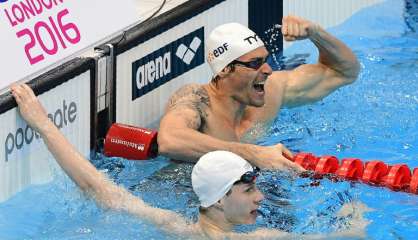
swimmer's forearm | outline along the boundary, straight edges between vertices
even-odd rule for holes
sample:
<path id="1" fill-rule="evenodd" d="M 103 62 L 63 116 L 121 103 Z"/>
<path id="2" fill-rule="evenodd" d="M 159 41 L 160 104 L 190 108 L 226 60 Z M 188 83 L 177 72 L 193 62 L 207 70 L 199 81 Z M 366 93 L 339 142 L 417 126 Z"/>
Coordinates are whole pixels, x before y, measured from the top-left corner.
<path id="1" fill-rule="evenodd" d="M 356 56 L 345 44 L 324 30 L 319 26 L 317 26 L 316 30 L 310 35 L 310 39 L 317 47 L 319 51 L 319 62 L 341 74 L 341 75 L 350 80 L 355 80 L 358 75 L 360 70 L 360 66 Z"/>
<path id="2" fill-rule="evenodd" d="M 189 225 L 181 216 L 174 212 L 167 210 L 160 209 L 152 207 L 147 204 L 141 199 L 133 195 L 125 189 L 121 188 L 110 181 L 101 173 L 85 158 L 81 155 L 65 137 L 55 126 L 52 122 L 44 126 L 40 133 L 46 145 L 55 158 L 58 163 L 72 180 L 85 192 L 92 195 L 98 203 L 104 207 L 126 212 L 135 215 L 161 227 L 165 230 L 171 232 L 176 233 L 178 227 L 182 228 L 184 232 L 189 229 Z"/>
<path id="3" fill-rule="evenodd" d="M 103 175 L 86 159 L 81 155 L 52 122 L 48 121 L 44 125 L 40 131 L 42 137 L 49 150 L 55 158 L 57 162 L 67 174 L 82 190 L 87 192 L 96 191 L 99 189 L 100 181 L 104 179 Z"/>
<path id="4" fill-rule="evenodd" d="M 255 145 L 229 141 L 226 141 L 215 138 L 206 134 L 201 133 L 193 129 L 182 129 L 174 130 L 168 131 L 160 131 L 158 137 L 159 153 L 164 156 L 178 160 L 191 162 L 195 162 L 203 155 L 211 151 L 220 150 L 231 151 L 241 156 L 254 164 L 257 164 L 253 160 L 256 154 Z"/>

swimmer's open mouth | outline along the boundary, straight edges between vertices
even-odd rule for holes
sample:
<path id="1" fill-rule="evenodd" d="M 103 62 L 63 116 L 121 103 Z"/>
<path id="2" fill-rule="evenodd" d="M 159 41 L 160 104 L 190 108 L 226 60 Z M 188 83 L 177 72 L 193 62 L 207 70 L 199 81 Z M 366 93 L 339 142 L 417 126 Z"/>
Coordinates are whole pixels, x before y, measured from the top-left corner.
<path id="1" fill-rule="evenodd" d="M 260 92 L 264 92 L 264 86 L 265 82 L 261 82 L 257 83 L 254 83 L 253 86 L 256 91 Z"/>

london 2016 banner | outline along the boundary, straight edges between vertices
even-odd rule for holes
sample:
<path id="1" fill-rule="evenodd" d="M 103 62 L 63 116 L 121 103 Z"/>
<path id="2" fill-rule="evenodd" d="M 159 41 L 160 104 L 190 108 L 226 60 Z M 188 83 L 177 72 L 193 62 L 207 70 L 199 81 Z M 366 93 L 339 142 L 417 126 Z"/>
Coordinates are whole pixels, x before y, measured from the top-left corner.
<path id="1" fill-rule="evenodd" d="M 115 1 L 101 0 L 0 0 L 0 90 L 15 82 L 40 71 L 45 68 L 90 46 L 116 33 L 138 21 L 139 17 L 135 10 L 136 9 L 134 0 L 121 0 Z"/>

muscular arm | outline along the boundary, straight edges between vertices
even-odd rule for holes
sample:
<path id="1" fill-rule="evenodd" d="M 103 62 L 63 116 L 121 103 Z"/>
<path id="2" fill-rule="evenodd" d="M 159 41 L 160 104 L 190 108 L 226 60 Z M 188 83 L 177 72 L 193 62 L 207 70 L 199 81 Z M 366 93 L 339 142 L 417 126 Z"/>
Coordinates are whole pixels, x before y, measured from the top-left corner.
<path id="1" fill-rule="evenodd" d="M 196 84 L 193 84 L 185 86 L 177 91 L 171 98 L 167 106 L 166 113 L 161 120 L 158 138 L 158 142 L 160 154 L 175 159 L 187 161 L 196 162 L 198 158 L 209 151 L 220 150 L 227 150 L 241 153 L 249 156 L 249 152 L 253 145 L 220 140 L 201 132 L 206 120 L 208 110 L 210 103 L 208 94 L 204 87 Z"/>
<path id="2" fill-rule="evenodd" d="M 42 137 L 49 150 L 55 158 L 57 162 L 72 180 L 79 186 L 81 190 L 94 198 L 103 207 L 126 212 L 137 216 L 156 225 L 169 232 L 178 234 L 189 233 L 193 231 L 190 225 L 179 215 L 171 211 L 155 208 L 148 205 L 139 198 L 133 195 L 123 188 L 120 187 L 110 181 L 91 164 L 88 160 L 83 157 L 47 117 L 46 112 L 37 99 L 30 88 L 26 85 L 12 86 L 12 93 L 18 104 L 22 116 Z"/>
<path id="3" fill-rule="evenodd" d="M 291 41 L 299 39 L 309 38 L 315 44 L 319 51 L 319 59 L 317 64 L 307 64 L 300 66 L 292 71 L 287 71 L 273 72 L 271 78 L 279 88 L 284 81 L 285 94 L 283 100 L 283 106 L 288 107 L 293 107 L 317 101 L 323 98 L 340 87 L 354 82 L 359 75 L 360 67 L 356 57 L 350 49 L 345 44 L 328 33 L 318 25 L 294 16 L 288 16 L 283 19 L 283 24 L 282 31 L 285 39 Z"/>
<path id="4" fill-rule="evenodd" d="M 289 157 L 293 155 L 283 145 L 279 144 L 267 147 L 222 140 L 200 132 L 204 125 L 206 119 L 207 109 L 210 103 L 206 90 L 202 86 L 196 85 L 187 85 L 175 93 L 169 102 L 165 116 L 161 119 L 158 139 L 159 153 L 167 157 L 185 161 L 196 162 L 200 156 L 208 152 L 218 150 L 225 150 L 233 152 L 241 156 L 253 164 L 262 168 L 291 168 L 300 170 L 300 167 L 287 159 L 282 154 L 284 151 Z"/>
<path id="5" fill-rule="evenodd" d="M 171 211 L 152 207 L 147 204 L 141 199 L 133 195 L 125 189 L 118 186 L 109 180 L 101 173 L 71 145 L 68 141 L 52 122 L 48 122 L 40 133 L 45 143 L 59 164 L 71 179 L 86 193 L 92 197 L 103 207 L 119 211 L 123 211 L 129 213 L 158 226 L 164 230 L 173 233 L 185 234 L 192 231 L 190 225 L 179 215 Z"/>

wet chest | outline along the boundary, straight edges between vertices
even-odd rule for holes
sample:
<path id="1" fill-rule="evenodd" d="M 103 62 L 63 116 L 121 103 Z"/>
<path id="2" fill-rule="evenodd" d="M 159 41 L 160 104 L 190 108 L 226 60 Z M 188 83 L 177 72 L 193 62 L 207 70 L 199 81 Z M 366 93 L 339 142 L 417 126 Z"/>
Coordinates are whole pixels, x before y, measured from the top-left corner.
<path id="1" fill-rule="evenodd" d="M 234 141 L 239 142 L 241 137 L 245 131 L 246 127 L 247 127 L 245 123 L 233 124 L 227 121 L 222 119 L 222 117 L 218 116 L 217 115 L 212 113 L 213 114 L 208 114 L 207 118 L 206 116 L 204 127 L 202 128 L 202 132 L 209 135 L 225 141 Z"/>

